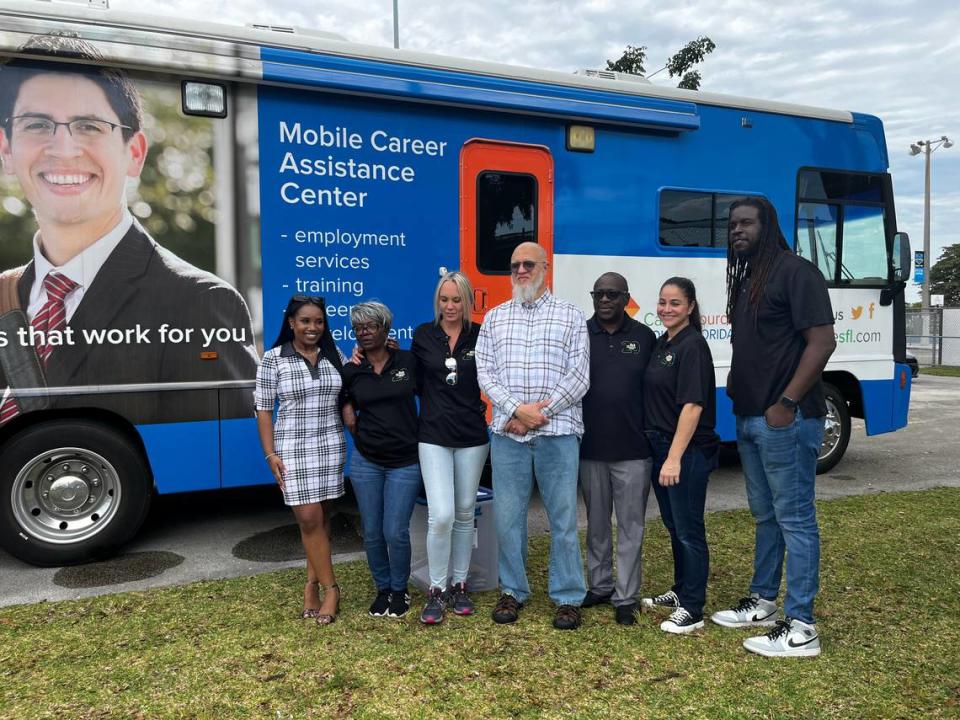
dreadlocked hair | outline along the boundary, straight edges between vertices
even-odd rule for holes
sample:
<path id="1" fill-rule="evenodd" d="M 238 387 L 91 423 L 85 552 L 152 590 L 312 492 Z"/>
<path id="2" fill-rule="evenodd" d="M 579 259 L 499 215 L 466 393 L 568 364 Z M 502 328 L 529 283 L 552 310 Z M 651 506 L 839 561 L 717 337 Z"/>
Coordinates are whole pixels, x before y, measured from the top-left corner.
<path id="1" fill-rule="evenodd" d="M 755 253 L 748 258 L 737 256 L 728 238 L 726 283 L 727 293 L 727 316 L 731 318 L 749 267 L 751 282 L 749 295 L 747 301 L 755 316 L 769 276 L 781 256 L 782 251 L 790 250 L 781 231 L 775 207 L 766 198 L 753 196 L 739 198 L 731 203 L 729 211 L 731 215 L 737 207 L 746 206 L 757 208 L 761 228 L 761 233 Z"/>

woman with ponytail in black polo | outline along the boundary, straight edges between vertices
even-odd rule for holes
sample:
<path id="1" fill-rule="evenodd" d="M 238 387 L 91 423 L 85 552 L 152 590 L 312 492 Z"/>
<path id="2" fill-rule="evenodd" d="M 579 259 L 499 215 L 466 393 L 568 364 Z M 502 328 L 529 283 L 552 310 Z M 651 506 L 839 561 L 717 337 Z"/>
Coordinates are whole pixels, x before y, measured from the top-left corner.
<path id="1" fill-rule="evenodd" d="M 673 614 L 659 626 L 665 633 L 686 634 L 702 627 L 709 562 L 704 523 L 704 510 L 708 477 L 717 464 L 719 438 L 715 432 L 716 388 L 712 354 L 703 336 L 695 286 L 687 277 L 671 277 L 660 288 L 657 313 L 665 331 L 658 339 L 650 358 L 644 378 L 645 408 L 645 425 L 653 456 L 652 482 L 665 526 L 669 532 L 674 560 L 674 584 L 670 590 L 658 596 L 643 599 L 644 606 L 670 608 Z"/>

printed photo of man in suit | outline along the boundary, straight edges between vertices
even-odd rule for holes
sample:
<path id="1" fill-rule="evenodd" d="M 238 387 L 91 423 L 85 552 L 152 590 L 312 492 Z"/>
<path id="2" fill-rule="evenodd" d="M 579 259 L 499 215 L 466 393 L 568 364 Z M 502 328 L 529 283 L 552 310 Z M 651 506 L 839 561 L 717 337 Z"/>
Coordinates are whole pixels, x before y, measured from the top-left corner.
<path id="1" fill-rule="evenodd" d="M 139 178 L 149 151 L 138 90 L 124 72 L 102 66 L 101 54 L 90 44 L 72 37 L 48 36 L 32 39 L 25 49 L 33 58 L 17 58 L 0 67 L 0 159 L 3 173 L 16 178 L 39 226 L 33 240 L 33 257 L 23 266 L 4 273 L 16 277 L 16 301 L 32 328 L 31 343 L 36 349 L 50 407 L 93 407 L 116 412 L 136 424 L 253 416 L 249 390 L 210 390 L 210 383 L 254 379 L 257 359 L 249 311 L 241 295 L 223 280 L 184 261 L 151 238 L 126 207 L 127 180 Z M 7 422 L 30 407 L 30 398 L 18 403 L 11 361 L 0 364 L 0 422 Z M 13 353 L 22 342 L 9 335 L 0 353 Z M 96 387 L 97 393 L 57 392 L 57 388 Z M 198 383 L 168 391 L 161 386 L 173 383 Z M 154 385 L 140 392 L 127 392 L 134 385 Z"/>

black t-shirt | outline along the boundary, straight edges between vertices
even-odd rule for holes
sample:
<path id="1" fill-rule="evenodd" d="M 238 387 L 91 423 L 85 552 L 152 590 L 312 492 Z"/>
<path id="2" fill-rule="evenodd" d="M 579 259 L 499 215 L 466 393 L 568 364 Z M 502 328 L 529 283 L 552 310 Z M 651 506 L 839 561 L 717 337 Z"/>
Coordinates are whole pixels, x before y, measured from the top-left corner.
<path id="1" fill-rule="evenodd" d="M 680 414 L 684 405 L 690 403 L 701 405 L 702 409 L 697 426 L 690 443 L 706 449 L 718 447 L 719 437 L 715 432 L 716 416 L 716 383 L 712 355 L 705 339 L 693 326 L 687 326 L 670 341 L 665 331 L 657 340 L 648 362 L 644 379 L 645 405 L 645 429 L 656 431 L 672 438 L 676 430 Z"/>
<path id="2" fill-rule="evenodd" d="M 584 429 L 580 454 L 583 459 L 610 462 L 649 458 L 651 454 L 649 444 L 644 434 L 644 375 L 656 337 L 651 329 L 624 314 L 624 319 L 618 330 L 611 334 L 604 330 L 594 316 L 587 321 L 590 344 L 590 387 L 582 402 Z"/>
<path id="3" fill-rule="evenodd" d="M 485 416 L 486 406 L 481 397 L 477 377 L 475 347 L 480 328 L 479 323 L 473 323 L 468 331 L 461 331 L 452 353 L 449 348 L 449 338 L 442 328 L 433 321 L 418 326 L 414 334 L 411 351 L 417 361 L 417 376 L 420 398 L 419 441 L 446 447 L 462 448 L 483 445 L 489 442 Z M 449 356 L 456 360 L 456 384 L 450 385 L 445 380 L 451 372 L 444 363 Z"/>
<path id="4" fill-rule="evenodd" d="M 411 352 L 402 350 L 389 351 L 390 355 L 380 375 L 375 373 L 370 363 L 365 358 L 359 366 L 347 362 L 343 369 L 343 380 L 348 399 L 353 402 L 358 414 L 356 432 L 354 438 L 357 449 L 371 462 L 390 468 L 403 467 L 418 462 L 416 390 L 416 362 Z"/>
<path id="5" fill-rule="evenodd" d="M 767 408 L 777 403 L 795 373 L 806 345 L 802 331 L 815 326 L 833 325 L 834 317 L 825 280 L 816 266 L 791 252 L 783 251 L 774 262 L 756 313 L 749 305 L 750 278 L 745 278 L 731 317 L 732 333 L 732 361 L 727 383 L 727 394 L 733 400 L 733 413 L 742 416 L 762 416 Z M 799 402 L 802 414 L 809 419 L 826 415 L 823 387 L 820 378 L 803 398 L 792 398 Z"/>

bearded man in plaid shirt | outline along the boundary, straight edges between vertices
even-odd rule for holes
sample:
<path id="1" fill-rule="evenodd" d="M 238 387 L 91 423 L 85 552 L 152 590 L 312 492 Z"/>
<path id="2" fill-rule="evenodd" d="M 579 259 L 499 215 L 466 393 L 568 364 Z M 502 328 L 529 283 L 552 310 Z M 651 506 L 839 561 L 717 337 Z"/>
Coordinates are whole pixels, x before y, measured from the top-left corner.
<path id="1" fill-rule="evenodd" d="M 527 514 L 534 476 L 548 516 L 551 536 L 548 593 L 557 606 L 553 626 L 559 629 L 576 629 L 581 623 L 579 607 L 586 592 L 577 528 L 577 484 L 580 438 L 583 433 L 581 400 L 589 388 L 589 344 L 585 317 L 577 307 L 552 295 L 546 287 L 547 258 L 542 246 L 528 242 L 517 246 L 510 261 L 513 298 L 487 313 L 475 349 L 480 387 L 493 403 L 491 454 L 496 503 L 495 521 L 499 545 L 499 575 L 502 594 L 492 614 L 495 623 L 515 622 L 530 592 L 526 574 L 527 542 Z"/>

